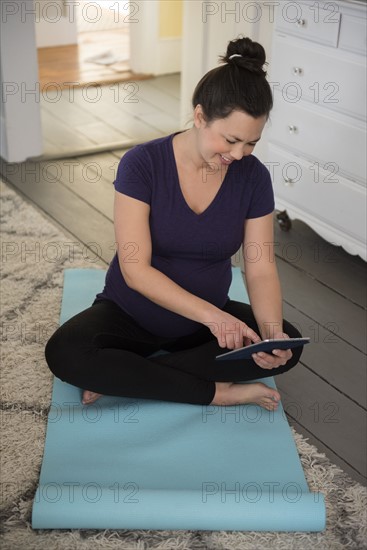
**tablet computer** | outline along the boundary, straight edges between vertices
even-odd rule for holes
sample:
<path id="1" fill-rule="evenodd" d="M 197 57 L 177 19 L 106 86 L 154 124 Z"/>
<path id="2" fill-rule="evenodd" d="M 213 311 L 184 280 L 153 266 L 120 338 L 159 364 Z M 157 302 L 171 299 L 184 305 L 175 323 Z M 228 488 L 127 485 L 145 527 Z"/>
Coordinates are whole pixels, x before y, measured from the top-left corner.
<path id="1" fill-rule="evenodd" d="M 240 348 L 221 354 L 216 356 L 216 360 L 227 360 L 250 359 L 253 353 L 264 352 L 270 353 L 276 349 L 289 349 L 303 345 L 302 346 L 310 342 L 310 337 L 303 337 L 301 338 L 271 339 L 267 339 L 260 342 L 256 343 Z"/>

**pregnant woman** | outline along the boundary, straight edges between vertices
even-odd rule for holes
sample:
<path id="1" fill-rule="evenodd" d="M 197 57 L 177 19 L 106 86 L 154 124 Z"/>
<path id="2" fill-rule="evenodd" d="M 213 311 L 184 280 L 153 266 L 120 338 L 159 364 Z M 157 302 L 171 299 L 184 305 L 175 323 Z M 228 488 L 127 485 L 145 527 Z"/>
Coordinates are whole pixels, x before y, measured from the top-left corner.
<path id="1" fill-rule="evenodd" d="M 195 88 L 192 99 L 193 123 L 191 128 L 135 146 L 124 155 L 119 164 L 115 183 L 114 221 L 117 250 L 107 272 L 104 287 L 89 307 L 60 326 L 47 343 L 45 353 L 49 368 L 60 379 L 83 389 L 83 404 L 91 403 L 104 394 L 198 404 L 226 405 L 255 403 L 269 410 L 277 409 L 280 393 L 261 382 L 240 383 L 284 373 L 297 364 L 303 348 L 253 354 L 250 359 L 215 361 L 216 355 L 268 338 L 301 337 L 293 325 L 283 319 L 281 290 L 273 251 L 273 223 L 274 197 L 269 171 L 252 153 L 260 138 L 273 104 L 271 90 L 264 71 L 265 51 L 261 45 L 245 37 L 230 42 L 221 64 L 203 76 Z M 245 276 L 250 305 L 230 300 L 228 294 L 231 282 L 231 257 L 243 246 Z M 160 349 L 170 353 L 154 355 Z"/>

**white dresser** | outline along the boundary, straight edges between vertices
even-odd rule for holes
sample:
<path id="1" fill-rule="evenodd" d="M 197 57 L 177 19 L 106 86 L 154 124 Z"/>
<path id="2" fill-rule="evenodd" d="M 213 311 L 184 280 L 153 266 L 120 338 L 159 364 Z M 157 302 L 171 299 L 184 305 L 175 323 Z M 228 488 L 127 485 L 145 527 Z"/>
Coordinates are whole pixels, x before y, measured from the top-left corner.
<path id="1" fill-rule="evenodd" d="M 301 219 L 325 239 L 344 248 L 347 252 L 367 260 L 366 241 L 366 41 L 366 3 L 353 1 L 315 2 L 300 0 L 296 2 L 280 2 L 275 11 L 275 21 L 271 54 L 268 72 L 274 95 L 274 107 L 264 134 L 267 145 L 265 163 L 271 172 L 278 210 L 286 210 L 289 219 Z"/>

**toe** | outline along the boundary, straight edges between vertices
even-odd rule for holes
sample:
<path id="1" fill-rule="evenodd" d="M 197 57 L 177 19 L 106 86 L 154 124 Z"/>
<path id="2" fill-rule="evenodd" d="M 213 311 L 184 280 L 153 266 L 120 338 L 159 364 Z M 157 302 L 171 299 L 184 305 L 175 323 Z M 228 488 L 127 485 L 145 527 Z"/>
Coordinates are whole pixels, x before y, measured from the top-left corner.
<path id="1" fill-rule="evenodd" d="M 277 402 L 270 398 L 265 398 L 262 402 L 262 406 L 269 410 L 275 410 L 278 406 L 278 402 Z"/>
<path id="2" fill-rule="evenodd" d="M 85 390 L 83 394 L 82 401 L 83 404 L 88 404 L 93 402 L 97 400 L 97 399 L 102 395 L 88 390 Z"/>
<path id="3" fill-rule="evenodd" d="M 274 393 L 269 397 L 275 402 L 279 402 L 281 398 L 279 393 Z"/>

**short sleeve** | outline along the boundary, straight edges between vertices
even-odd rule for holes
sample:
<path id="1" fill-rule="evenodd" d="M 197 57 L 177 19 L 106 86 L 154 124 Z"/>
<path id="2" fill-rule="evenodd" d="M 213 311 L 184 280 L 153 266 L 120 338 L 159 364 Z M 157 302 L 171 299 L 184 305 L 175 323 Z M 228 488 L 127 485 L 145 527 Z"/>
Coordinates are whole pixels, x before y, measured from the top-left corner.
<path id="1" fill-rule="evenodd" d="M 266 166 L 255 157 L 256 161 L 252 177 L 252 193 L 251 200 L 246 218 L 255 218 L 267 215 L 273 212 L 275 207 L 274 193 L 270 173 Z"/>
<path id="2" fill-rule="evenodd" d="M 114 184 L 115 190 L 136 199 L 140 200 L 149 204 L 151 203 L 152 187 L 152 182 L 149 169 L 149 158 L 142 146 L 135 146 L 135 147 L 126 152 L 120 160 Z"/>

